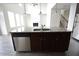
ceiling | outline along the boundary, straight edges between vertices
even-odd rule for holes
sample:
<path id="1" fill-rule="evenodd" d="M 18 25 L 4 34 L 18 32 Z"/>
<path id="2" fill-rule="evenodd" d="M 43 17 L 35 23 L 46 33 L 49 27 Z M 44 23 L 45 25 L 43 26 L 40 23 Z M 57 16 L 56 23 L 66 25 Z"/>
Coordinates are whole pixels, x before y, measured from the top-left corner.
<path id="1" fill-rule="evenodd" d="M 22 13 L 21 11 L 25 11 L 23 9 L 25 8 L 23 6 L 19 6 L 18 3 L 12 3 L 14 4 L 10 3 L 6 3 L 4 4 L 5 3 L 1 4 L 0 5 L 4 5 L 7 9 L 13 10 L 19 12 L 20 11 Z M 53 11 L 54 9 L 57 10 L 55 9 L 61 10 L 62 9 L 69 10 L 70 8 L 71 3 L 56 3 L 54 7 L 52 7 Z M 41 11 L 45 14 L 47 11 L 47 3 L 41 3 Z"/>

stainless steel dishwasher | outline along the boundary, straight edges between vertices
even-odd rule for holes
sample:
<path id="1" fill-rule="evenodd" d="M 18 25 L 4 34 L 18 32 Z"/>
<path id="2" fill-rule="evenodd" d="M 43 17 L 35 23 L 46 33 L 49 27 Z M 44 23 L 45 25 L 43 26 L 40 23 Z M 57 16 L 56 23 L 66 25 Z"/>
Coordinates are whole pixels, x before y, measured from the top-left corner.
<path id="1" fill-rule="evenodd" d="M 30 37 L 13 37 L 16 50 L 17 51 L 31 51 L 30 42 Z"/>

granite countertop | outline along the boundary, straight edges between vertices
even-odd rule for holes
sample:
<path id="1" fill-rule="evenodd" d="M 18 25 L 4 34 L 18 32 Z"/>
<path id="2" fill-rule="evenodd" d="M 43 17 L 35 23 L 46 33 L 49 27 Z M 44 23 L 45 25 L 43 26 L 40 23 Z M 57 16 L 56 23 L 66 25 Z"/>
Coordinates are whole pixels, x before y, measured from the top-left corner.
<path id="1" fill-rule="evenodd" d="M 63 28 L 57 28 L 56 27 L 52 28 L 53 29 L 43 31 L 43 30 L 34 31 L 34 29 L 32 28 L 22 28 L 24 29 L 19 28 L 11 30 L 10 33 L 14 33 L 23 32 L 72 32 L 70 31 L 69 31 Z M 47 29 L 49 28 L 44 28 Z M 38 28 L 37 27 L 37 29 L 38 29 Z"/>

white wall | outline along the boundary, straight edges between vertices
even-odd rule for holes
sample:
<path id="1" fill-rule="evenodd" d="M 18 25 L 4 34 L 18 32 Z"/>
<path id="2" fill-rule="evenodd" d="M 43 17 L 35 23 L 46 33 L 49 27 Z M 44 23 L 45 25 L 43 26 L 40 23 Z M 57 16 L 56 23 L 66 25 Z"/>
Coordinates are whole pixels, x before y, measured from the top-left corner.
<path id="1" fill-rule="evenodd" d="M 69 17 L 68 22 L 67 30 L 72 31 L 74 22 L 75 17 L 76 9 L 77 4 L 76 3 L 72 3 L 70 9 Z"/>

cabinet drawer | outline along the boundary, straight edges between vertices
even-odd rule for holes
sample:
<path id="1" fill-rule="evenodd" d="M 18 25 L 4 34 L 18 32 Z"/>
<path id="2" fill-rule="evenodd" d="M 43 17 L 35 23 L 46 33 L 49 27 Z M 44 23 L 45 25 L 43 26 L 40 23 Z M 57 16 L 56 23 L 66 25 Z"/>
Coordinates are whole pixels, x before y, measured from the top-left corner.
<path id="1" fill-rule="evenodd" d="M 47 39 L 55 40 L 57 37 L 56 33 L 47 33 L 46 36 Z"/>
<path id="2" fill-rule="evenodd" d="M 10 34 L 14 37 L 30 37 L 30 33 L 12 33 Z"/>
<path id="3" fill-rule="evenodd" d="M 33 33 L 32 32 L 31 37 L 41 37 L 41 33 Z"/>

